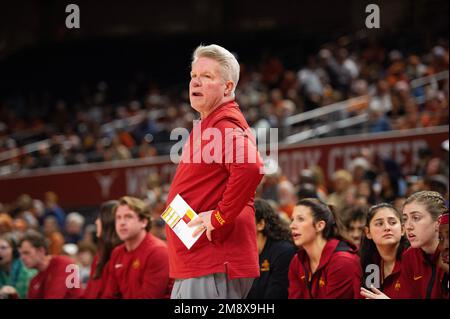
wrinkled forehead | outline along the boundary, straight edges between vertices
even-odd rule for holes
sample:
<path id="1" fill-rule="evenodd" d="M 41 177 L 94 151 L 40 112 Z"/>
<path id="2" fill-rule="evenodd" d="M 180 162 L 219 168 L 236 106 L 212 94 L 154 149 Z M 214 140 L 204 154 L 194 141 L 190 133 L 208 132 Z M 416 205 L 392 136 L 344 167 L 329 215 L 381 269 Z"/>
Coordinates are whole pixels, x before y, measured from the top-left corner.
<path id="1" fill-rule="evenodd" d="M 208 72 L 220 74 L 223 71 L 219 62 L 211 58 L 207 57 L 198 57 L 192 62 L 191 67 L 191 72 Z"/>

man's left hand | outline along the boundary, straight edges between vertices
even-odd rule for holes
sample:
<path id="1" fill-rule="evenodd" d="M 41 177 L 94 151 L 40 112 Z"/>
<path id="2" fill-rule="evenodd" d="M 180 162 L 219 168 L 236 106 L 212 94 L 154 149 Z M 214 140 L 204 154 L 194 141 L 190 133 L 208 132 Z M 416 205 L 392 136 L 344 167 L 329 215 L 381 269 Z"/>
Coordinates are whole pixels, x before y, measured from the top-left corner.
<path id="1" fill-rule="evenodd" d="M 212 240 L 211 233 L 214 229 L 214 228 L 211 223 L 211 214 L 212 214 L 214 210 L 210 210 L 210 211 L 203 212 L 198 214 L 198 218 L 197 218 L 193 220 L 188 223 L 188 226 L 193 227 L 198 225 L 201 227 L 199 227 L 194 231 L 193 236 L 194 238 L 204 230 L 206 229 L 206 235 L 209 241 L 211 241 Z"/>

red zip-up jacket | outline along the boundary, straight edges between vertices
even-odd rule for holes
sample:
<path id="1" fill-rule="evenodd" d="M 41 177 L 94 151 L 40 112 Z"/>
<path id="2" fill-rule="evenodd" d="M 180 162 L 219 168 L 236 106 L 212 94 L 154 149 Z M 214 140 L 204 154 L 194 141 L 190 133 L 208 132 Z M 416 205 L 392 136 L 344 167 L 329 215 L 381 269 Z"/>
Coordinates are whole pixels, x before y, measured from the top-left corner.
<path id="1" fill-rule="evenodd" d="M 401 273 L 401 269 L 402 259 L 400 258 L 395 261 L 394 267 L 390 275 L 383 279 L 382 280 L 383 273 L 380 271 L 384 268 L 380 255 L 376 252 L 372 258 L 372 264 L 378 265 L 380 272 L 381 282 L 378 283 L 382 292 L 392 299 L 401 299 L 402 297 Z M 364 287 L 366 288 L 370 290 L 369 287 Z M 361 298 L 365 298 L 362 295 Z"/>
<path id="2" fill-rule="evenodd" d="M 327 243 L 322 252 L 319 264 L 314 274 L 311 274 L 309 258 L 305 250 L 300 250 L 292 259 L 289 270 L 289 299 L 360 299 L 360 286 L 362 273 L 359 259 L 356 247 L 346 242 L 335 239 L 331 239 Z"/>
<path id="3" fill-rule="evenodd" d="M 433 255 L 426 254 L 422 249 L 409 247 L 403 254 L 402 258 L 401 291 L 401 298 L 416 299 L 433 299 L 448 298 L 448 295 L 443 291 L 442 287 L 444 275 L 444 271 L 440 268 L 437 265 L 440 252 L 438 247 Z"/>
<path id="4" fill-rule="evenodd" d="M 104 266 L 100 278 L 94 279 L 93 277 L 97 268 L 99 255 L 95 255 L 91 268 L 90 277 L 86 287 L 83 294 L 83 299 L 98 299 L 102 298 L 105 292 L 109 275 L 109 260 Z"/>
<path id="5" fill-rule="evenodd" d="M 402 260 L 398 258 L 395 262 L 395 264 L 391 274 L 385 278 L 384 279 L 381 286 L 381 291 L 391 298 L 392 299 L 398 299 L 402 298 L 402 287 L 400 279 L 401 277 L 401 270 Z"/>
<path id="6" fill-rule="evenodd" d="M 233 152 L 241 156 L 233 156 L 233 161 L 226 160 L 226 151 L 230 149 L 226 142 L 225 132 L 227 128 L 239 128 L 246 131 L 249 127 L 237 104 L 233 101 L 220 106 L 197 124 L 201 125 L 201 133 L 210 128 L 218 128 L 222 136 L 216 141 L 221 142 L 222 154 L 216 161 L 209 163 L 203 161 L 193 164 L 199 144 L 203 149 L 214 140 L 210 137 L 207 141 L 194 140 L 194 133 L 200 126 L 194 126 L 185 147 L 168 195 L 167 206 L 176 195 L 180 194 L 193 210 L 199 213 L 211 210 L 216 210 L 211 216 L 211 222 L 215 229 L 212 233 L 212 242 L 208 241 L 206 233 L 202 234 L 196 243 L 188 250 L 171 229 L 166 225 L 167 240 L 169 248 L 170 274 L 171 278 L 192 278 L 217 273 L 226 273 L 230 279 L 259 277 L 258 253 L 256 241 L 256 229 L 253 202 L 256 188 L 263 176 L 261 160 L 256 148 L 255 138 L 251 132 L 241 133 L 237 132 L 233 133 L 236 139 L 243 143 L 234 143 Z M 256 152 L 254 164 L 249 160 L 248 151 Z"/>
<path id="7" fill-rule="evenodd" d="M 109 274 L 106 290 L 102 298 L 141 299 L 156 299 L 169 298 L 172 286 L 172 282 L 169 278 L 169 271 L 167 246 L 163 241 L 149 233 L 135 250 L 129 251 L 126 249 L 125 244 L 121 244 L 114 249 L 109 260 Z"/>
<path id="8" fill-rule="evenodd" d="M 52 256 L 49 264 L 46 270 L 40 272 L 34 277 L 30 281 L 27 299 L 76 299 L 80 297 L 82 292 L 81 288 L 78 287 L 74 281 L 76 277 L 73 277 L 74 280 L 68 277 L 74 275 L 76 263 L 69 257 L 65 256 Z M 67 285 L 68 283 L 73 285 L 73 287 Z"/>

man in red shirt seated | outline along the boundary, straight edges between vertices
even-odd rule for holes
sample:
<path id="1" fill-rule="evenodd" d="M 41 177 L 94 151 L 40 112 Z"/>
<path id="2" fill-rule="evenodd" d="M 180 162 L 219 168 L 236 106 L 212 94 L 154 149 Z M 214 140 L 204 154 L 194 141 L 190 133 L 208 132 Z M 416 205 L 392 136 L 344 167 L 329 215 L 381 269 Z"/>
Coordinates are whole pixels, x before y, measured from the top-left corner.
<path id="1" fill-rule="evenodd" d="M 81 294 L 80 284 L 77 266 L 75 262 L 67 256 L 54 256 L 48 255 L 48 244 L 46 238 L 41 234 L 35 231 L 30 230 L 24 236 L 20 242 L 19 247 L 21 258 L 25 266 L 30 269 L 34 269 L 38 270 L 38 274 L 30 280 L 27 298 L 32 299 L 68 299 L 79 298 Z"/>
<path id="2" fill-rule="evenodd" d="M 109 264 L 109 272 L 110 274 L 104 298 L 111 298 L 136 299 L 141 298 L 169 298 L 172 286 L 172 282 L 169 278 L 169 265 L 167 245 L 163 241 L 149 233 L 151 226 L 151 216 L 149 211 L 144 202 L 136 198 L 126 196 L 119 199 L 119 204 L 115 209 L 115 215 L 116 231 L 119 237 L 124 243 L 118 246 L 113 250 Z"/>

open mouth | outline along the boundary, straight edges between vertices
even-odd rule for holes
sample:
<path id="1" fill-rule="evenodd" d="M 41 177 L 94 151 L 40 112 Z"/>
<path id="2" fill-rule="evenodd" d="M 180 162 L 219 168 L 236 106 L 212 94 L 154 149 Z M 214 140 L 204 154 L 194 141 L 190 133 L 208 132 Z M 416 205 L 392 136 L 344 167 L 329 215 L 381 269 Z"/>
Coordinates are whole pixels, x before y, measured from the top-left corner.
<path id="1" fill-rule="evenodd" d="M 202 93 L 198 92 L 193 92 L 191 95 L 195 97 L 201 97 L 204 95 Z"/>
<path id="2" fill-rule="evenodd" d="M 415 239 L 416 236 L 413 234 L 408 234 L 408 239 L 411 240 Z"/>

